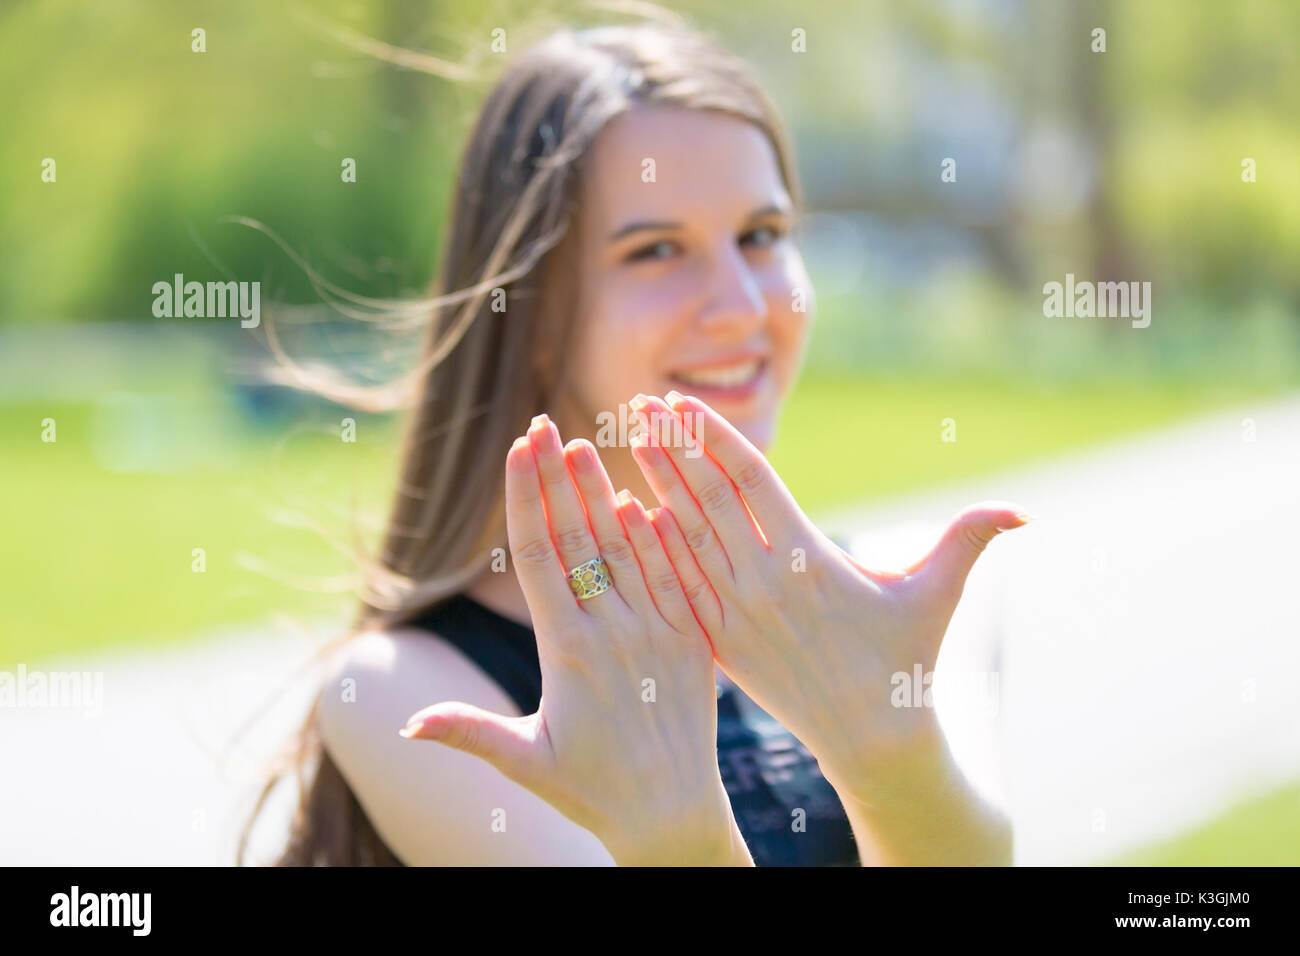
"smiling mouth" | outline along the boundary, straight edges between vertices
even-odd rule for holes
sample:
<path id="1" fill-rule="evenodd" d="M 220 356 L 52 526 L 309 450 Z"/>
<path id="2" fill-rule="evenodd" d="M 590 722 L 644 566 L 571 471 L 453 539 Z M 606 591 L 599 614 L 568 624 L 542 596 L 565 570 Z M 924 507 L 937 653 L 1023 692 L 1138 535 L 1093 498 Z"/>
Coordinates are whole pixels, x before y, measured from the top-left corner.
<path id="1" fill-rule="evenodd" d="M 758 358 L 710 366 L 700 366 L 671 373 L 669 377 L 676 383 L 693 388 L 733 390 L 742 390 L 757 382 L 767 366 L 766 359 Z"/>

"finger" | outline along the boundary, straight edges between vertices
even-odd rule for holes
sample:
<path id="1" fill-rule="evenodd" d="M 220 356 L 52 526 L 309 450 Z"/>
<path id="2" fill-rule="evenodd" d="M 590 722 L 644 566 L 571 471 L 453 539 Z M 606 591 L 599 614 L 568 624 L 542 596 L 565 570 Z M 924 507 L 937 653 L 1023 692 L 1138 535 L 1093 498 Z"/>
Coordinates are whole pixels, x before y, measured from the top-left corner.
<path id="1" fill-rule="evenodd" d="M 707 441 L 706 451 L 726 473 L 739 491 L 769 542 L 791 540 L 797 533 L 803 517 L 798 505 L 764 455 L 729 422 L 700 399 L 673 391 L 666 396 L 667 404 L 681 415 L 686 425 L 696 437 Z"/>
<path id="2" fill-rule="evenodd" d="M 640 501 L 624 489 L 618 496 L 620 518 L 623 522 L 644 571 L 644 579 L 660 616 L 680 634 L 701 637 L 701 632 L 676 572 Z"/>
<path id="3" fill-rule="evenodd" d="M 594 446 L 584 439 L 574 439 L 565 448 L 565 457 L 583 503 L 599 554 L 605 559 L 618 592 L 639 615 L 658 613 L 646 585 L 636 551 L 627 537 L 618 512 L 619 506 L 611 482 Z"/>
<path id="4" fill-rule="evenodd" d="M 756 543 L 766 550 L 767 545 L 755 524 L 738 490 L 724 470 L 707 454 L 698 438 L 678 414 L 659 398 L 639 394 L 630 402 L 633 410 L 648 417 L 652 424 L 650 435 L 668 455 L 674 466 L 722 543 L 733 565 L 747 556 Z"/>
<path id="5" fill-rule="evenodd" d="M 953 520 L 933 550 L 913 566 L 917 573 L 926 577 L 947 597 L 954 603 L 960 598 L 970 571 L 987 546 L 1000 532 L 1020 527 L 1033 519 L 1021 509 L 1007 503 L 990 502 L 967 508 Z"/>
<path id="6" fill-rule="evenodd" d="M 565 461 L 558 430 L 545 414 L 535 417 L 529 430 L 529 440 L 540 476 L 550 534 L 566 573 L 600 556 L 587 517 Z M 595 613 L 611 603 L 622 603 L 613 588 L 580 602 L 584 610 Z"/>
<path id="7" fill-rule="evenodd" d="M 648 515 L 678 576 L 687 599 L 695 613 L 697 619 L 707 634 L 717 634 L 724 624 L 721 604 L 713 588 L 698 565 L 670 511 L 663 508 L 655 508 Z"/>
<path id="8" fill-rule="evenodd" d="M 488 762 L 509 778 L 521 783 L 533 776 L 532 771 L 538 759 L 535 744 L 537 716 L 506 717 L 463 702 L 443 702 L 424 709 L 411 716 L 399 734 L 410 739 L 432 740 L 473 755 Z"/>
<path id="9" fill-rule="evenodd" d="M 565 572 L 550 536 L 546 520 L 539 474 L 527 438 L 519 437 L 507 455 L 506 478 L 506 510 L 508 539 L 518 578 L 537 630 L 548 630 L 580 613 L 565 576 Z"/>
<path id="10" fill-rule="evenodd" d="M 733 569 L 721 542 L 663 449 L 651 444 L 645 432 L 632 436 L 628 441 L 634 459 L 661 504 L 673 511 L 687 543 L 699 566 L 715 587 L 729 587 L 734 580 Z"/>

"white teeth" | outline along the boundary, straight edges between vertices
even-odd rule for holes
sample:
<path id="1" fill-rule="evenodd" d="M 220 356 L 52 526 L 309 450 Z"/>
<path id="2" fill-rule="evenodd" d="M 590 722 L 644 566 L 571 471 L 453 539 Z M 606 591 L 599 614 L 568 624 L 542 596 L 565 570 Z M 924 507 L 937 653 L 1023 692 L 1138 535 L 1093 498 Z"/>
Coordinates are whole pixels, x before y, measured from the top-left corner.
<path id="1" fill-rule="evenodd" d="M 762 364 L 762 360 L 753 360 L 739 364 L 713 368 L 700 368 L 675 373 L 674 378 L 686 384 L 719 387 L 732 387 L 745 384 L 757 374 Z"/>

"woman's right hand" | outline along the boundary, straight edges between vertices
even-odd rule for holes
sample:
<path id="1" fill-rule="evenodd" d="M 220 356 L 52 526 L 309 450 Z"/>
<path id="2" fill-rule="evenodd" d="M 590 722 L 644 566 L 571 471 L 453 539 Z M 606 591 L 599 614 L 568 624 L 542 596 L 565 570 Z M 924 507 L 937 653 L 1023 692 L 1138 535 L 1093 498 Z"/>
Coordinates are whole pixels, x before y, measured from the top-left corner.
<path id="1" fill-rule="evenodd" d="M 733 816 L 717 762 L 717 709 L 712 648 L 695 617 L 656 531 L 640 502 L 625 492 L 617 497 L 592 444 L 579 440 L 562 449 L 558 431 L 546 416 L 539 416 L 506 456 L 507 531 L 515 568 L 530 611 L 538 647 L 543 693 L 537 713 L 512 719 L 455 701 L 436 704 L 413 715 L 403 735 L 436 741 L 480 757 L 596 835 L 619 864 L 751 865 Z M 565 572 L 598 556 L 605 558 L 614 587 L 580 602 L 570 588 Z"/>

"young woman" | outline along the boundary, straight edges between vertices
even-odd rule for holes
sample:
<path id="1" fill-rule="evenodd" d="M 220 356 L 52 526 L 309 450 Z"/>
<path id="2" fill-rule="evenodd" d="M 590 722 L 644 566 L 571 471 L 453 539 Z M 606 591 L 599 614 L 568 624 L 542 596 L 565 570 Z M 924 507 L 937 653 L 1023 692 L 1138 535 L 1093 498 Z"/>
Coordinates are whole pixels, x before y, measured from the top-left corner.
<path id="1" fill-rule="evenodd" d="M 334 657 L 298 751 L 306 781 L 283 864 L 706 864 L 1009 863 L 1009 826 L 976 796 L 953 762 L 931 710 L 891 707 L 891 674 L 932 667 L 970 566 L 992 536 L 1027 519 L 997 504 L 965 511 L 927 558 L 898 575 L 867 571 L 810 524 L 764 459 L 782 402 L 797 376 L 808 330 L 809 281 L 789 234 L 800 205 L 791 154 L 777 115 L 744 66 L 698 36 L 653 26 L 558 33 L 513 64 L 487 97 L 463 158 L 428 343 L 382 560 L 385 583 L 368 598 L 358 630 Z M 675 442 L 639 431 L 631 448 L 609 446 L 601 425 L 629 405 L 645 424 L 673 426 Z"/>

